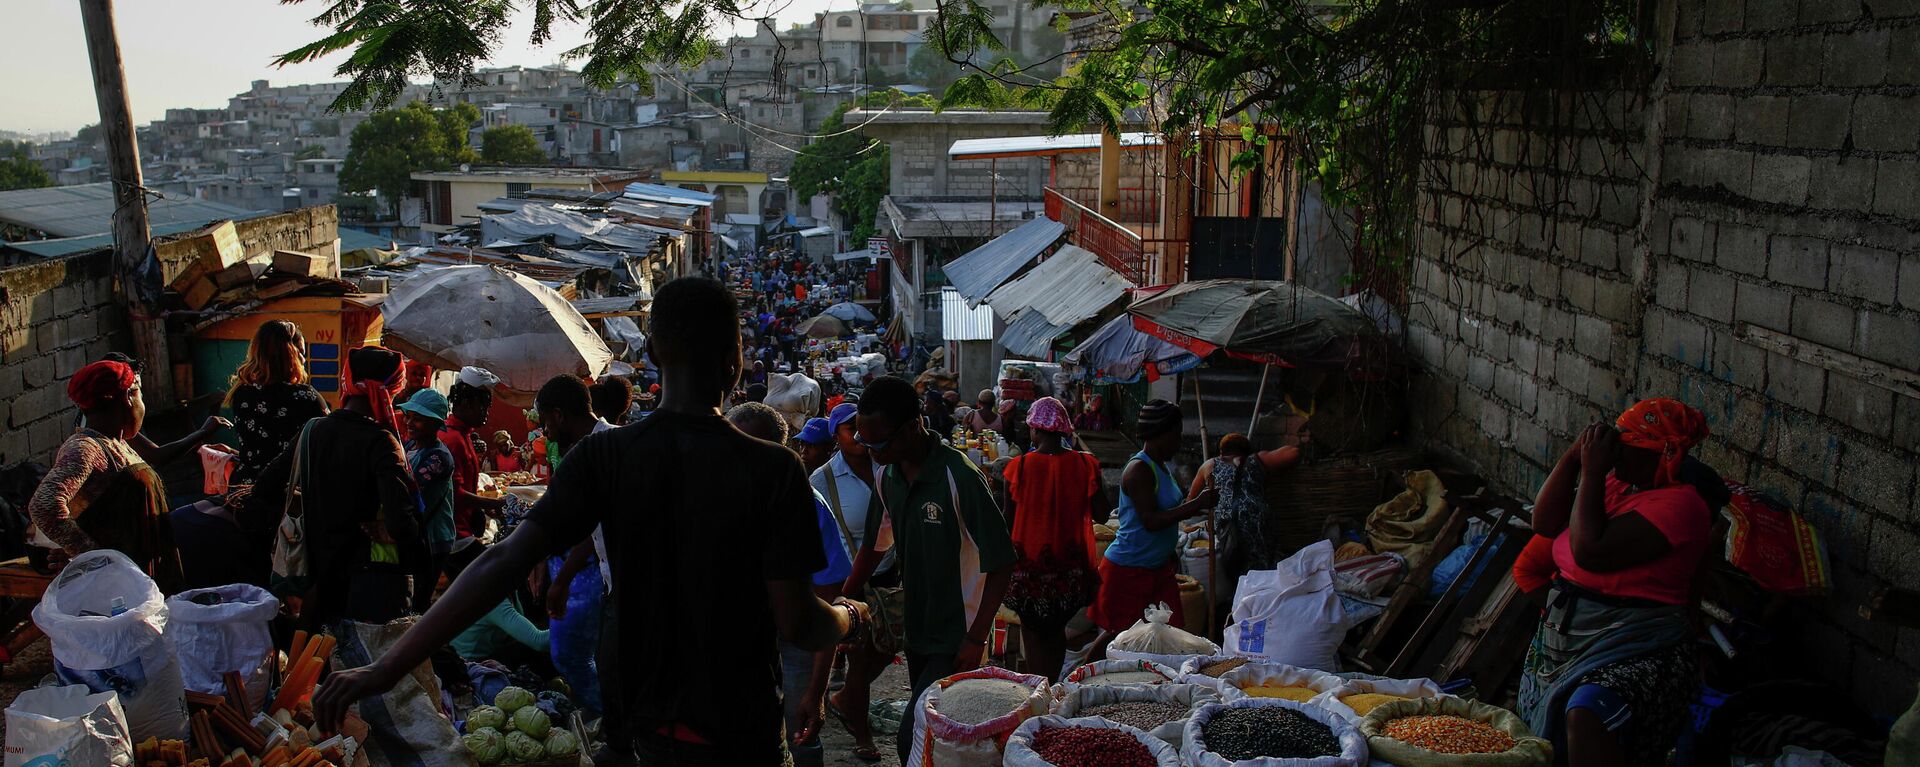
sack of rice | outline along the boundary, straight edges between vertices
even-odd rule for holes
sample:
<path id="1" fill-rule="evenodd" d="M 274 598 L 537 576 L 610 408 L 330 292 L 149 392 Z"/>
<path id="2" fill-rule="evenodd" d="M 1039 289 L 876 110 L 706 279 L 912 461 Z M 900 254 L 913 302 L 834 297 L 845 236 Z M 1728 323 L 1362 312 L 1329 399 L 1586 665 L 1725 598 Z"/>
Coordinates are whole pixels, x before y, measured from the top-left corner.
<path id="1" fill-rule="evenodd" d="M 1156 685 L 1176 681 L 1180 674 L 1173 668 L 1153 661 L 1129 660 L 1105 660 L 1085 664 L 1076 668 L 1065 677 L 1060 684 L 1061 690 L 1067 694 L 1083 686 L 1117 686 Z"/>
<path id="2" fill-rule="evenodd" d="M 916 767 L 993 767 L 1001 763 L 1004 739 L 1027 718 L 1046 714 L 1050 706 L 1049 685 L 1044 677 L 1019 674 L 999 668 L 987 667 L 950 676 L 931 685 L 913 708 L 915 737 L 907 763 Z"/>

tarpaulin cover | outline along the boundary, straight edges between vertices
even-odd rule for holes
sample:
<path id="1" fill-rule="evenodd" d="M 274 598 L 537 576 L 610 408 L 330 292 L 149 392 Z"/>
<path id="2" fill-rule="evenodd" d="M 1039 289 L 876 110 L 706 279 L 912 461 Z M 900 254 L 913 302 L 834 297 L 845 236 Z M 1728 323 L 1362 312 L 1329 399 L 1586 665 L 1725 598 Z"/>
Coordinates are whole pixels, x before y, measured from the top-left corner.
<path id="1" fill-rule="evenodd" d="M 823 313 L 833 316 L 848 322 L 874 322 L 878 319 L 871 311 L 857 304 L 849 302 L 841 302 L 828 307 Z"/>
<path id="2" fill-rule="evenodd" d="M 1150 379 L 1176 374 L 1198 367 L 1202 359 L 1183 348 L 1134 328 L 1129 315 L 1121 315 L 1103 325 L 1064 357 L 1063 361 L 1080 369 L 1085 377 L 1104 383 L 1136 383 L 1145 375 Z"/>
<path id="3" fill-rule="evenodd" d="M 597 377 L 605 373 L 612 358 L 610 350 L 571 303 L 554 290 L 518 273 L 492 266 L 450 266 L 408 279 L 382 304 L 385 343 L 412 358 L 442 369 L 457 369 L 468 365 L 486 368 L 502 378 L 503 398 L 516 405 L 530 404 L 532 396 L 554 374 L 565 372 Z"/>
<path id="4" fill-rule="evenodd" d="M 1232 356 L 1285 366 L 1345 367 L 1382 338 L 1374 322 L 1358 310 L 1324 294 L 1282 281 L 1214 279 L 1179 284 L 1135 302 L 1128 310 L 1136 328 L 1180 346 L 1203 357 L 1222 349 Z"/>

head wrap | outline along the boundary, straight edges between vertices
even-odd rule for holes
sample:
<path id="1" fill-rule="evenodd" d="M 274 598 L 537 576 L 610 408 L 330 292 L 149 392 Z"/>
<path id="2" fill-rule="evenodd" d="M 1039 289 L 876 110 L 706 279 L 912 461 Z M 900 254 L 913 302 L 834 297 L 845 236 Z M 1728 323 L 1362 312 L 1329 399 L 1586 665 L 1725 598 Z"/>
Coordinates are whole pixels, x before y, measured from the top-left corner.
<path id="1" fill-rule="evenodd" d="M 1072 433 L 1072 424 L 1065 405 L 1059 399 L 1049 396 L 1036 399 L 1030 406 L 1026 419 L 1027 425 L 1035 429 L 1059 433 Z"/>
<path id="2" fill-rule="evenodd" d="M 1658 453 L 1660 457 L 1654 480 L 1655 487 L 1665 487 L 1678 482 L 1681 465 L 1690 449 L 1704 440 L 1709 433 L 1704 417 L 1699 411 L 1679 401 L 1668 398 L 1653 398 L 1638 403 L 1621 414 L 1615 422 L 1621 434 L 1621 444 Z"/>
<path id="3" fill-rule="evenodd" d="M 491 389 L 500 382 L 500 378 L 487 369 L 474 366 L 464 366 L 459 372 L 457 378 L 459 382 L 475 388 L 486 389 Z"/>
<path id="4" fill-rule="evenodd" d="M 137 383 L 137 375 L 131 366 L 118 361 L 104 360 L 86 365 L 74 373 L 67 386 L 67 396 L 83 411 L 93 410 L 106 398 L 122 395 Z"/>
<path id="5" fill-rule="evenodd" d="M 505 430 L 498 430 L 492 436 L 493 444 L 511 446 L 513 443 L 513 439 L 510 433 Z"/>
<path id="6" fill-rule="evenodd" d="M 383 347 L 371 346 L 356 348 L 348 352 L 341 377 L 344 382 L 341 391 L 342 397 L 365 396 L 369 401 L 375 423 L 392 430 L 397 434 L 402 432 L 393 404 L 393 394 L 402 383 L 404 358 L 397 352 Z"/>

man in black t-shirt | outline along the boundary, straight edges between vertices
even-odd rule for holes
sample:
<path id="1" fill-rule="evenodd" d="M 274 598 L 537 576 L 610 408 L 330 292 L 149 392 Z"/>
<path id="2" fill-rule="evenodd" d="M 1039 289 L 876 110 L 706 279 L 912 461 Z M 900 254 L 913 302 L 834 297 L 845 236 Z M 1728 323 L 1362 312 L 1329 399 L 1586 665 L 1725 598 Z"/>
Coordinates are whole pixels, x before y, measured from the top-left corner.
<path id="1" fill-rule="evenodd" d="M 499 602 L 535 563 L 571 547 L 603 524 L 613 581 L 611 613 L 618 616 L 602 644 L 603 694 L 621 715 L 638 763 L 645 765 L 777 765 L 786 760 L 775 636 L 811 651 L 825 650 L 853 632 L 865 619 L 865 606 L 841 599 L 829 606 L 811 591 L 811 574 L 825 566 L 809 482 L 792 451 L 742 435 L 721 417 L 720 406 L 742 368 L 734 298 L 718 281 L 685 277 L 662 287 L 655 297 L 647 345 L 664 378 L 661 408 L 639 423 L 589 436 L 575 446 L 552 478 L 549 490 L 511 537 L 488 550 L 387 654 L 369 666 L 335 674 L 315 698 L 316 715 L 325 726 L 334 725 L 352 702 L 383 691 Z"/>

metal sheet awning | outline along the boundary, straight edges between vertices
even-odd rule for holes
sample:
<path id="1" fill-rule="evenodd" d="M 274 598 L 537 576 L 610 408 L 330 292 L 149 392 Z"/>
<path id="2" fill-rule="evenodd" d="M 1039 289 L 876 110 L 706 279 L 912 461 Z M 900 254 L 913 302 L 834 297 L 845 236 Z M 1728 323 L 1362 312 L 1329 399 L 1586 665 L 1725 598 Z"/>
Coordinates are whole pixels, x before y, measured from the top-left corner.
<path id="1" fill-rule="evenodd" d="M 679 206 L 711 207 L 718 198 L 715 194 L 657 184 L 636 182 L 626 185 L 624 196 L 628 198 Z"/>
<path id="2" fill-rule="evenodd" d="M 951 288 L 942 288 L 941 296 L 942 337 L 947 341 L 989 341 L 994 339 L 994 313 L 988 306 L 969 307 L 963 297 Z"/>
<path id="3" fill-rule="evenodd" d="M 1054 254 L 1024 274 L 992 292 L 985 300 L 1000 316 L 1009 320 L 1031 313 L 1041 314 L 1049 324 L 1067 329 L 1094 317 L 1123 298 L 1134 285 L 1104 265 L 1096 254 L 1073 245 L 1064 245 Z"/>
<path id="4" fill-rule="evenodd" d="M 976 305 L 1059 239 L 1065 232 L 1064 224 L 1047 218 L 1036 218 L 988 242 L 945 266 L 944 270 L 949 282 L 970 305 Z"/>
<path id="5" fill-rule="evenodd" d="M 1054 136 L 1020 136 L 957 140 L 950 146 L 949 155 L 950 160 L 969 160 L 1050 156 L 1065 154 L 1096 153 L 1101 149 L 1101 133 Z M 1160 146 L 1163 140 L 1156 134 L 1141 132 L 1127 132 L 1120 135 L 1121 150 L 1138 150 Z"/>
<path id="6" fill-rule="evenodd" d="M 860 249 L 851 251 L 832 254 L 833 259 L 837 261 L 847 261 L 859 259 L 890 258 L 889 254 L 881 253 L 877 253 L 871 249 Z"/>
<path id="7" fill-rule="evenodd" d="M 1053 341 L 1070 330 L 1072 326 L 1061 326 L 1050 323 L 1042 313 L 1029 311 L 1024 313 L 1008 325 L 999 338 L 1000 344 L 1012 354 L 1022 358 L 1045 359 L 1051 349 Z"/>

